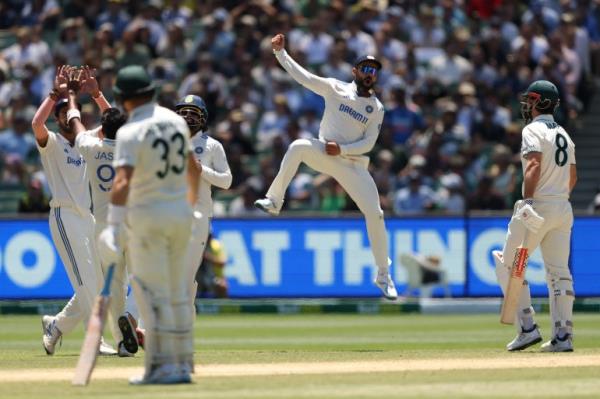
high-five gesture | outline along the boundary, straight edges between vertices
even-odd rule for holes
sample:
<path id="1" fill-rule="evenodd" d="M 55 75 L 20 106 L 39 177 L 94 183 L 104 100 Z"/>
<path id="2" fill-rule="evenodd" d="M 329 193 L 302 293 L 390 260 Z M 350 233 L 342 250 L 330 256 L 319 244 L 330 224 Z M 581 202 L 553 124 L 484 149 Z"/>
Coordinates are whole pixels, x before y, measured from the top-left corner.
<path id="1" fill-rule="evenodd" d="M 59 94 L 64 94 L 67 90 L 68 73 L 70 66 L 66 65 L 61 65 L 57 70 L 56 76 L 55 76 L 53 89 Z"/>
<path id="2" fill-rule="evenodd" d="M 79 68 L 74 68 L 69 71 L 67 84 L 68 90 L 77 93 L 79 92 L 82 86 L 82 81 L 84 74 L 84 70 Z"/>
<path id="3" fill-rule="evenodd" d="M 99 96 L 100 92 L 98 83 L 96 79 L 96 68 L 91 68 L 87 65 L 83 67 L 83 71 L 81 88 L 81 92 L 90 94 L 91 96 L 95 98 Z"/>
<path id="4" fill-rule="evenodd" d="M 285 36 L 280 33 L 275 35 L 272 39 L 272 46 L 273 50 L 278 51 L 282 50 L 284 48 L 285 44 Z"/>

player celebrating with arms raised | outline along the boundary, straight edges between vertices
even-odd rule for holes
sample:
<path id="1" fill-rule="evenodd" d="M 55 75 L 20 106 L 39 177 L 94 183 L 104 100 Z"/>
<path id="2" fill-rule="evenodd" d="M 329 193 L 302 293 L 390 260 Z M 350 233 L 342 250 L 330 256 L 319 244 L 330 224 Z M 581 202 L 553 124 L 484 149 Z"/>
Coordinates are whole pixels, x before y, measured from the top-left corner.
<path id="1" fill-rule="evenodd" d="M 282 208 L 285 192 L 302 161 L 316 171 L 328 174 L 335 178 L 354 201 L 365 217 L 368 235 L 378 272 L 375 282 L 387 299 L 395 299 L 397 295 L 396 289 L 389 273 L 388 240 L 377 188 L 367 168 L 369 160 L 364 154 L 370 151 L 376 142 L 384 115 L 384 107 L 372 92 L 381 64 L 374 56 L 362 56 L 356 62 L 353 69 L 354 82 L 348 83 L 342 82 L 332 78 L 322 78 L 308 72 L 294 61 L 284 49 L 285 39 L 283 34 L 277 34 L 272 39 L 272 46 L 278 61 L 293 78 L 305 87 L 322 96 L 325 100 L 325 112 L 320 126 L 319 139 L 298 139 L 291 144 L 284 157 L 279 171 L 267 193 L 266 198 L 255 201 L 256 207 L 276 216 Z"/>
<path id="2" fill-rule="evenodd" d="M 574 299 L 573 281 L 568 265 L 573 214 L 569 197 L 577 179 L 575 160 L 575 145 L 565 130 L 553 120 L 553 112 L 559 104 L 559 94 L 555 85 L 549 81 L 539 80 L 531 84 L 523 96 L 521 111 L 527 124 L 523 130 L 521 153 L 524 177 L 523 188 L 523 200 L 516 203 L 514 214 L 508 226 L 507 238 L 502 252 L 498 251 L 493 252 L 498 280 L 502 289 L 506 293 L 516 248 L 522 243 L 531 253 L 540 245 L 545 267 L 553 331 L 551 340 L 541 346 L 542 352 L 561 352 L 572 351 L 572 310 Z M 534 321 L 529 288 L 525 280 L 518 300 L 517 317 L 518 336 L 506 346 L 509 351 L 522 350 L 541 341 L 542 337 Z"/>

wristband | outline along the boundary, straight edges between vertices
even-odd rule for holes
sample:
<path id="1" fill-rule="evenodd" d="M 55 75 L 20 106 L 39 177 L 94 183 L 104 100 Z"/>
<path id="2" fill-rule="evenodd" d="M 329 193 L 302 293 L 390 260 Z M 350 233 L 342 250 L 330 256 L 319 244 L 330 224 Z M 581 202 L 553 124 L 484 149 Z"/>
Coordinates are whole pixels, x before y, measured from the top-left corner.
<path id="1" fill-rule="evenodd" d="M 117 225 L 122 224 L 125 219 L 127 212 L 127 207 L 113 204 L 108 204 L 108 211 L 107 220 L 108 224 Z"/>
<path id="2" fill-rule="evenodd" d="M 69 124 L 71 120 L 75 118 L 79 118 L 81 121 L 81 115 L 79 110 L 75 109 L 69 109 L 67 112 L 67 124 Z"/>
<path id="3" fill-rule="evenodd" d="M 57 89 L 52 89 L 49 94 L 48 97 L 55 102 L 60 98 L 60 95 Z"/>

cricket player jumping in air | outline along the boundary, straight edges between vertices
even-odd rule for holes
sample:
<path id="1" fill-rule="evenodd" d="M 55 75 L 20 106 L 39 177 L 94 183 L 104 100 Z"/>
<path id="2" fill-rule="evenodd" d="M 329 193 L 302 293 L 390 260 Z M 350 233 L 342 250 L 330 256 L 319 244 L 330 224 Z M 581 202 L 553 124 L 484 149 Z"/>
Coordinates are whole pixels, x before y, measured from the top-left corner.
<path id="1" fill-rule="evenodd" d="M 542 352 L 564 352 L 573 350 L 572 337 L 573 331 L 572 314 L 574 298 L 573 280 L 568 265 L 573 214 L 569 197 L 577 179 L 574 144 L 566 131 L 554 121 L 553 112 L 559 104 L 559 94 L 555 85 L 549 81 L 539 80 L 529 86 L 521 101 L 521 112 L 527 124 L 523 130 L 521 153 L 524 177 L 523 188 L 523 200 L 516 202 L 514 213 L 509 225 L 504 250 L 493 252 L 498 280 L 502 290 L 506 292 L 516 247 L 522 244 L 527 229 L 529 254 L 540 245 L 545 267 L 552 323 L 552 339 L 541 346 Z M 506 346 L 509 351 L 522 350 L 541 341 L 542 337 L 534 321 L 529 288 L 525 280 L 517 310 L 518 336 Z"/>
<path id="2" fill-rule="evenodd" d="M 291 144 L 284 157 L 279 171 L 264 199 L 256 200 L 255 205 L 260 209 L 274 215 L 279 214 L 283 203 L 286 190 L 302 161 L 313 169 L 330 175 L 337 180 L 357 205 L 365 217 L 368 235 L 378 272 L 375 282 L 387 299 L 396 299 L 397 291 L 389 273 L 388 239 L 376 184 L 367 169 L 369 158 L 364 155 L 372 149 L 377 139 L 384 116 L 384 107 L 372 92 L 381 64 L 374 56 L 361 56 L 356 62 L 353 69 L 354 81 L 348 84 L 332 78 L 322 78 L 308 72 L 294 61 L 285 50 L 285 38 L 283 34 L 277 34 L 272 39 L 272 45 L 276 58 L 286 71 L 298 82 L 305 87 L 322 96 L 325 100 L 325 112 L 320 126 L 319 139 L 298 139 Z"/>

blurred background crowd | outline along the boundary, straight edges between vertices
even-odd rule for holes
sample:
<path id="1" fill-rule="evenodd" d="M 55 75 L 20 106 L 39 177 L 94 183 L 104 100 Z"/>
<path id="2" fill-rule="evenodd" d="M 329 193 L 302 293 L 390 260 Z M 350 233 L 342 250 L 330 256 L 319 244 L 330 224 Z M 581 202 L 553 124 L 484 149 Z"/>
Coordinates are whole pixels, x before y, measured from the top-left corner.
<path id="1" fill-rule="evenodd" d="M 521 172 L 519 157 L 522 123 L 519 111 L 519 94 L 535 79 L 548 79 L 558 85 L 562 104 L 555 117 L 576 138 L 580 116 L 587 111 L 594 92 L 594 78 L 600 71 L 600 1 L 584 0 L 396 0 L 380 1 L 308 0 L 194 1 L 164 0 L 3 0 L 0 4 L 0 176 L 4 208 L 28 212 L 46 211 L 48 192 L 30 125 L 34 112 L 50 90 L 57 65 L 89 65 L 97 69 L 101 91 L 111 101 L 113 78 L 120 67 L 131 64 L 144 64 L 161 87 L 158 102 L 170 108 L 186 93 L 199 94 L 206 101 L 209 113 L 209 133 L 223 143 L 234 176 L 231 190 L 216 192 L 215 215 L 247 216 L 258 214 L 252 203 L 266 191 L 290 142 L 298 137 L 317 137 L 324 100 L 292 81 L 272 55 L 270 38 L 277 32 L 285 32 L 287 49 L 297 61 L 318 75 L 351 81 L 352 60 L 358 55 L 375 54 L 383 63 L 376 92 L 387 109 L 378 143 L 371 153 L 371 171 L 379 188 L 382 206 L 388 215 L 432 212 L 461 213 L 471 210 L 508 210 L 520 196 Z M 355 210 L 355 206 L 335 181 L 308 169 L 301 169 L 288 190 L 287 210 L 334 213 Z M 84 122 L 90 129 L 99 123 L 99 112 L 93 101 L 83 101 Z"/>

